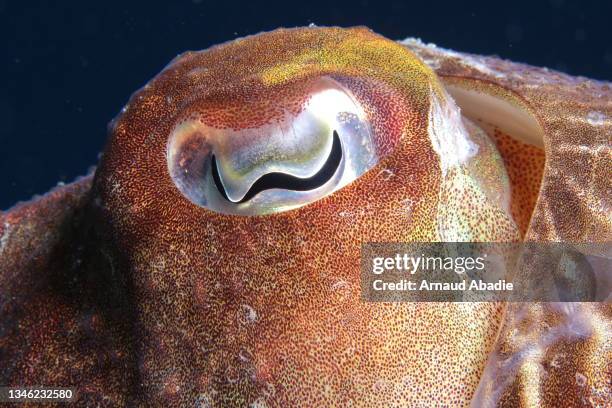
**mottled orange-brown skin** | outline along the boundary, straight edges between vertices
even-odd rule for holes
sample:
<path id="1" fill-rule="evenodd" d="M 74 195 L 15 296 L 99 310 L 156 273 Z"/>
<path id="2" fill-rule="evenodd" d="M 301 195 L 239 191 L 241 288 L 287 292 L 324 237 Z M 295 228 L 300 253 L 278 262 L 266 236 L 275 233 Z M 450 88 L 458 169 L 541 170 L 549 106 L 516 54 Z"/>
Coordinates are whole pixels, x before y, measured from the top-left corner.
<path id="1" fill-rule="evenodd" d="M 504 315 L 504 306 L 491 303 L 451 304 L 373 304 L 360 301 L 359 252 L 361 242 L 437 240 L 436 221 L 439 200 L 455 191 L 451 185 L 441 194 L 440 158 L 436 155 L 426 134 L 431 92 L 443 96 L 434 73 L 401 46 L 363 29 L 280 30 L 215 47 L 205 52 L 183 54 L 133 98 L 115 124 L 91 191 L 88 179 L 0 216 L 0 278 L 3 290 L 0 383 L 78 385 L 80 405 L 129 406 L 466 406 L 475 395 L 510 405 L 533 405 L 534 392 L 543 405 L 559 406 L 560 393 L 572 380 L 571 403 L 592 395 L 574 385 L 578 366 L 591 387 L 600 387 L 609 372 L 609 335 L 610 307 L 583 306 L 597 315 L 597 329 L 571 343 L 561 341 L 546 350 L 567 349 L 567 363 L 543 379 L 544 386 L 538 389 L 539 374 L 530 367 L 495 371 L 495 357 L 521 347 L 508 332 L 516 326 L 513 312 L 495 345 Z M 165 152 L 169 131 L 177 121 L 194 110 L 228 128 L 248 125 L 248 120 L 275 120 L 274 95 L 299 101 L 300 82 L 316 75 L 334 75 L 346 81 L 373 117 L 374 127 L 388 136 L 381 143 L 386 156 L 371 170 L 346 187 L 321 200 L 289 212 L 254 217 L 224 216 L 193 204 L 180 193 L 168 175 Z M 597 231 L 609 234 L 609 215 L 599 211 L 600 224 L 570 226 L 562 217 L 542 211 L 543 201 L 556 199 L 551 192 L 540 198 L 526 237 L 535 238 L 591 236 Z M 460 190 L 468 223 L 481 240 L 508 240 L 510 227 L 500 214 L 473 199 L 468 190 Z M 455 62 L 436 50 L 416 44 L 411 47 L 428 62 L 435 56 L 445 63 L 437 67 L 439 73 L 468 78 L 486 74 L 475 69 L 463 70 L 459 56 Z M 569 315 L 554 316 L 545 305 L 532 305 L 521 329 L 534 322 L 561 320 Z M 532 101 L 536 114 L 554 105 L 559 88 L 543 88 Z M 596 198 L 609 192 L 600 175 L 587 184 Z M 510 382 L 492 397 L 487 386 L 509 375 Z M 556 176 L 548 158 L 543 185 Z M 590 139 L 579 141 L 593 147 L 601 136 L 593 131 Z M 258 114 L 240 108 L 257 102 Z M 530 69 L 504 62 L 508 71 Z M 580 195 L 573 202 L 595 199 Z M 548 154 L 551 128 L 546 128 Z M 569 148 L 577 141 L 566 136 Z M 584 118 L 578 124 L 588 131 Z"/>
<path id="2" fill-rule="evenodd" d="M 612 242 L 612 218 L 611 214 L 612 180 L 610 174 L 612 154 L 612 84 L 579 77 L 573 77 L 543 68 L 537 68 L 489 57 L 457 53 L 409 39 L 403 44 L 434 68 L 443 81 L 510 99 L 519 96 L 537 118 L 544 132 L 544 146 L 546 158 L 541 187 L 525 239 L 529 241 L 584 242 Z M 612 305 L 607 302 L 561 304 L 553 303 L 513 304 L 509 306 L 495 351 L 491 356 L 477 396 L 477 402 L 505 406 L 612 406 Z M 526 162 L 524 172 L 533 166 L 533 162 Z"/>
<path id="3" fill-rule="evenodd" d="M 41 198 L 28 203 L 21 204 L 0 216 L 0 338 L 0 384 L 16 386 L 53 384 L 58 387 L 79 387 L 79 402 L 81 406 L 94 406 L 97 402 L 109 406 L 125 406 L 137 384 L 133 342 L 131 334 L 133 318 L 125 285 L 111 275 L 112 259 L 90 244 L 95 243 L 88 206 L 92 177 L 88 176 L 67 186 L 58 187 Z M 24 406 L 42 406 L 39 401 Z"/>
<path id="4" fill-rule="evenodd" d="M 502 157 L 510 180 L 512 193 L 511 208 L 512 215 L 518 226 L 521 232 L 521 236 L 525 237 L 539 193 L 545 161 L 545 155 L 543 150 L 535 146 L 517 140 L 497 129 L 494 130 L 492 136 Z"/>
<path id="5" fill-rule="evenodd" d="M 405 404 L 428 403 L 458 404 L 470 400 L 501 319 L 503 306 L 492 304 L 386 304 L 374 305 L 360 301 L 360 245 L 365 242 L 439 240 L 436 225 L 440 184 L 439 158 L 433 150 L 427 132 L 430 96 L 439 86 L 432 72 L 402 47 L 366 30 L 317 29 L 309 30 L 281 30 L 240 40 L 201 53 L 184 54 L 132 99 L 115 126 L 97 175 L 93 193 L 99 198 L 134 285 L 139 328 L 140 377 L 147 402 L 186 405 L 208 400 L 214 406 L 242 406 L 258 402 L 273 406 L 387 406 L 393 402 Z M 329 75 L 344 82 L 368 110 L 378 110 L 371 118 L 376 132 L 381 135 L 399 134 L 395 148 L 372 170 L 347 187 L 319 201 L 293 211 L 264 216 L 242 217 L 222 215 L 194 205 L 183 197 L 169 177 L 164 156 L 167 140 L 177 117 L 219 105 L 222 112 L 228 101 L 244 108 L 250 101 L 258 108 L 262 102 L 252 96 L 268 91 L 264 103 L 275 107 L 278 99 L 301 95 L 303 88 L 294 84 L 302 78 Z M 244 115 L 226 115 L 218 119 L 216 127 L 250 126 L 252 119 L 244 120 Z M 506 239 L 503 227 L 494 235 L 484 222 L 473 229 L 481 228 L 485 240 Z M 261 121 L 274 120 L 275 114 L 264 107 Z"/>

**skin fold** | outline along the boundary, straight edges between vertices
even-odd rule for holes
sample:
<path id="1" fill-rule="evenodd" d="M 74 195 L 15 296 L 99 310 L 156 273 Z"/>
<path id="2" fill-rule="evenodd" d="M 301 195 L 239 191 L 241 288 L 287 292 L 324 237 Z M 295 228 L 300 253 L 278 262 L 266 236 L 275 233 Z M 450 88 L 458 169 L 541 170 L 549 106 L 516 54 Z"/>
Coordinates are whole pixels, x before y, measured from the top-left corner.
<path id="1" fill-rule="evenodd" d="M 12 385 L 40 384 L 77 387 L 82 406 L 312 407 L 467 406 L 566 406 L 610 404 L 610 325 L 612 310 L 609 303 L 542 304 L 462 303 L 367 303 L 360 298 L 360 248 L 366 242 L 457 241 L 560 241 L 605 242 L 610 240 L 609 178 L 612 85 L 495 59 L 457 53 L 411 40 L 395 43 L 364 28 L 305 28 L 275 30 L 179 56 L 132 98 L 111 125 L 109 139 L 95 174 L 54 190 L 36 201 L 18 205 L 0 216 L 0 384 Z M 319 78 L 339 84 L 361 108 L 371 130 L 376 162 L 348 185 L 291 210 L 245 216 L 213 211 L 177 183 L 168 144 L 177 128 L 192 151 L 208 148 L 205 128 L 233 134 L 267 126 L 298 116 Z M 498 126 L 458 105 L 461 89 L 492 96 L 533 117 L 542 145 L 517 140 L 511 127 Z M 246 137 L 239 147 L 245 150 L 262 141 Z"/>
<path id="2" fill-rule="evenodd" d="M 540 242 L 611 242 L 610 200 L 612 188 L 610 173 L 612 126 L 612 84 L 574 77 L 548 70 L 487 57 L 457 53 L 409 39 L 401 42 L 434 68 L 445 83 L 500 96 L 517 104 L 527 103 L 542 129 L 546 160 L 536 202 L 524 240 Z M 478 404 L 494 406 L 606 406 L 611 404 L 612 350 L 610 346 L 612 309 L 608 300 L 604 303 L 530 303 L 509 305 L 495 350 L 491 355 L 474 401 Z M 523 150 L 521 154 L 532 156 L 527 165 L 517 166 L 510 160 L 505 160 L 511 178 L 519 179 L 519 173 L 532 174 L 521 179 L 530 180 L 537 171 L 537 154 Z M 498 144 L 503 157 L 517 156 L 511 150 Z M 523 187 L 518 194 L 524 196 L 532 189 Z"/>

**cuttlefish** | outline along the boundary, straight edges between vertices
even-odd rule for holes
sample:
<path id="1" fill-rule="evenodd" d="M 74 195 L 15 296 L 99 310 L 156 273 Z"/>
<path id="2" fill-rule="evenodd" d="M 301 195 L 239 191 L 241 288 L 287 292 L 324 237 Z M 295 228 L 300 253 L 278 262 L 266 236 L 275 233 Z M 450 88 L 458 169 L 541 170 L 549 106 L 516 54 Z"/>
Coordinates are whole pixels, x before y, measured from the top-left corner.
<path id="1" fill-rule="evenodd" d="M 78 406 L 295 407 L 550 406 L 612 406 L 612 308 L 609 302 L 455 302 L 366 302 L 360 291 L 360 248 L 367 242 L 609 242 L 612 236 L 611 191 L 612 84 L 502 60 L 451 51 L 413 39 L 394 42 L 363 28 L 328 28 L 310 27 L 262 33 L 179 56 L 132 97 L 109 127 L 109 139 L 94 173 L 0 214 L 0 385 L 76 387 Z"/>

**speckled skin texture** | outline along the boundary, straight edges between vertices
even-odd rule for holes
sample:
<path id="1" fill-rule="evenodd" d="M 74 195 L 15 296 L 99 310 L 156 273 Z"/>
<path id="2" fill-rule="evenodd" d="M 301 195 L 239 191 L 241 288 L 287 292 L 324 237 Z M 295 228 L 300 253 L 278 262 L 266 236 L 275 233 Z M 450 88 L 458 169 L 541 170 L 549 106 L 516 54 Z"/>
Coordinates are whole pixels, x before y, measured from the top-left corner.
<path id="1" fill-rule="evenodd" d="M 446 99 L 435 73 L 402 46 L 362 29 L 303 29 L 278 31 L 225 44 L 204 52 L 183 54 L 136 95 L 115 122 L 91 191 L 89 178 L 62 188 L 39 200 L 18 207 L 0 216 L 0 277 L 1 283 L 0 384 L 78 385 L 81 405 L 126 406 L 251 406 L 255 407 L 318 406 L 463 406 L 487 402 L 512 406 L 577 405 L 591 398 L 609 399 L 610 307 L 577 303 L 569 312 L 554 305 L 525 305 L 526 314 L 495 303 L 431 304 L 373 304 L 360 301 L 359 252 L 362 242 L 439 240 L 440 213 L 450 228 L 469 228 L 470 236 L 489 242 L 516 239 L 519 230 L 502 210 L 456 181 L 471 175 L 456 168 L 443 178 L 440 157 L 434 152 L 427 131 L 433 98 Z M 368 111 L 380 138 L 381 162 L 352 184 L 314 203 L 289 212 L 253 217 L 222 215 L 194 205 L 180 193 L 168 175 L 165 151 L 170 128 L 186 114 L 205 110 L 220 126 L 238 127 L 275 118 L 275 98 L 299 100 L 300 83 L 318 75 L 333 75 L 345 81 Z M 593 126 L 586 120 L 592 109 L 610 118 L 610 90 L 598 82 L 571 89 L 572 78 L 499 60 L 483 60 L 482 66 L 520 76 L 525 88 L 470 66 L 471 58 L 409 41 L 407 45 L 443 77 L 482 78 L 519 93 L 542 120 L 548 158 L 542 188 L 526 239 L 598 240 L 611 234 L 607 209 L 610 120 Z M 553 343 L 542 341 L 545 330 L 577 322 L 586 321 L 579 336 L 564 338 L 562 329 Z M 544 352 L 508 367 L 502 364 L 522 348 L 528 335 Z M 568 190 L 556 177 L 568 168 L 572 177 L 590 177 Z M 251 102 L 262 108 L 256 119 L 240 110 Z M 570 88 L 575 95 L 575 108 L 565 106 Z M 570 223 L 563 209 L 573 203 L 574 218 Z M 560 191 L 571 198 L 556 206 Z M 591 155 L 578 163 L 582 150 Z M 566 143 L 556 154 L 553 146 Z M 551 363 L 560 353 L 567 357 Z"/>
<path id="2" fill-rule="evenodd" d="M 88 176 L 67 186 L 58 187 L 41 198 L 17 206 L 0 216 L 0 288 L 0 381 L 3 385 L 48 384 L 67 387 L 78 384 L 81 392 L 79 403 L 83 406 L 100 402 L 107 406 L 124 406 L 136 384 L 131 331 L 133 315 L 130 310 L 126 284 L 112 275 L 112 264 L 108 256 L 91 244 L 95 242 L 88 206 L 92 177 Z M 24 406 L 40 406 L 40 403 L 31 403 Z"/>
<path id="3" fill-rule="evenodd" d="M 525 240 L 569 242 L 610 242 L 612 238 L 610 203 L 612 188 L 610 173 L 612 153 L 612 84 L 568 75 L 548 70 L 488 57 L 457 53 L 433 46 L 428 46 L 417 40 L 408 39 L 402 43 L 428 63 L 445 82 L 460 83 L 468 89 L 492 88 L 489 93 L 503 95 L 511 92 L 513 97 L 519 96 L 532 110 L 543 129 L 546 160 L 541 188 Z M 612 406 L 612 326 L 612 307 L 609 303 L 558 303 L 514 304 L 509 306 L 496 348 L 491 356 L 476 399 L 480 404 L 510 406 Z"/>
<path id="4" fill-rule="evenodd" d="M 511 209 L 512 215 L 518 226 L 522 236 L 526 235 L 529 224 L 539 193 L 545 161 L 545 155 L 543 150 L 536 147 L 511 138 L 510 136 L 496 129 L 492 136 L 504 161 L 505 165 L 512 188 L 512 194 Z"/>

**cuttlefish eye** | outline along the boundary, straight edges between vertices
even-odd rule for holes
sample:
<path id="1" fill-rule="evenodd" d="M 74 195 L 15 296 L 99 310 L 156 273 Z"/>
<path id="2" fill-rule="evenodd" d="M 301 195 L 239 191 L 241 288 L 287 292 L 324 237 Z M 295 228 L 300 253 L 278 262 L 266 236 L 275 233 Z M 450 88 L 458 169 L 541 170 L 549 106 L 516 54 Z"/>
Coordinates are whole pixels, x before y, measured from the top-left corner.
<path id="1" fill-rule="evenodd" d="M 198 102 L 202 109 L 196 109 L 187 116 L 178 120 L 170 136 L 167 151 L 168 170 L 177 187 L 191 202 L 214 211 L 229 214 L 252 215 L 279 212 L 302 206 L 326 196 L 350 183 L 376 164 L 378 155 L 366 112 L 349 89 L 333 78 L 322 76 L 293 86 L 289 85 L 286 93 L 276 97 L 267 93 L 249 102 L 250 110 L 266 112 L 272 104 L 280 109 L 261 123 L 240 128 L 221 125 L 215 120 L 216 116 L 223 116 L 223 108 L 218 109 L 215 116 L 205 114 L 207 101 Z"/>

